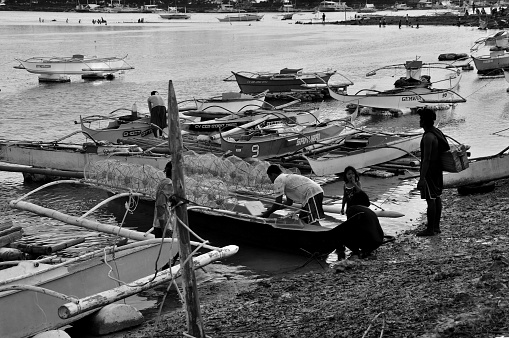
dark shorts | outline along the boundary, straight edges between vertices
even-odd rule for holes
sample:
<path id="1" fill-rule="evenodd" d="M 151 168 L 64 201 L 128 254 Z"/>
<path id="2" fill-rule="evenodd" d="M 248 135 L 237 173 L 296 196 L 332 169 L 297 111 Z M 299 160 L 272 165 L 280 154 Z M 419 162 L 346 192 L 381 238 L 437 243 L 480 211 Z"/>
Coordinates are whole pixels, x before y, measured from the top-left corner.
<path id="1" fill-rule="evenodd" d="M 167 125 L 166 107 L 162 106 L 157 106 L 152 108 L 150 114 L 151 114 L 151 118 L 150 122 L 153 124 L 157 125 L 159 128 L 164 129 Z"/>
<path id="2" fill-rule="evenodd" d="M 305 210 L 299 213 L 299 218 L 305 222 L 309 224 L 313 223 L 325 217 L 322 205 L 323 201 L 323 193 L 319 193 L 308 200 L 308 202 L 301 208 Z"/>

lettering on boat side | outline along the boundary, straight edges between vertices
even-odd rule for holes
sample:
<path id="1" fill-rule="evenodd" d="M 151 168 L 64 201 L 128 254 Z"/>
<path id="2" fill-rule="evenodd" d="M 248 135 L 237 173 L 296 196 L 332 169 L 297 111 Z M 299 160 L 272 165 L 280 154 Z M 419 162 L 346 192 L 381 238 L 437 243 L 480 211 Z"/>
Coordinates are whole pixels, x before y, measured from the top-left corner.
<path id="1" fill-rule="evenodd" d="M 152 134 L 152 130 L 150 129 L 148 129 L 146 130 L 142 132 L 141 131 L 141 136 L 144 137 L 150 134 Z"/>
<path id="2" fill-rule="evenodd" d="M 401 101 L 420 101 L 423 99 L 418 95 L 414 95 L 412 96 L 405 96 L 401 98 Z"/>
<path id="3" fill-rule="evenodd" d="M 199 129 L 219 129 L 225 127 L 234 127 L 238 124 L 234 123 L 224 123 L 220 124 L 202 124 L 204 125 L 196 124 L 195 123 L 194 128 Z"/>
<path id="4" fill-rule="evenodd" d="M 141 131 L 139 130 L 131 130 L 129 131 L 124 131 L 122 134 L 123 137 L 128 137 L 139 136 L 141 135 Z"/>
<path id="5" fill-rule="evenodd" d="M 267 83 L 269 82 L 265 80 L 261 80 L 253 81 L 247 80 L 246 83 L 249 84 L 258 84 Z"/>
<path id="6" fill-rule="evenodd" d="M 36 68 L 51 68 L 51 65 L 36 65 Z"/>
<path id="7" fill-rule="evenodd" d="M 297 139 L 297 141 L 296 145 L 298 146 L 313 142 L 319 141 L 320 139 L 320 134 L 315 134 L 308 137 L 305 137 Z"/>

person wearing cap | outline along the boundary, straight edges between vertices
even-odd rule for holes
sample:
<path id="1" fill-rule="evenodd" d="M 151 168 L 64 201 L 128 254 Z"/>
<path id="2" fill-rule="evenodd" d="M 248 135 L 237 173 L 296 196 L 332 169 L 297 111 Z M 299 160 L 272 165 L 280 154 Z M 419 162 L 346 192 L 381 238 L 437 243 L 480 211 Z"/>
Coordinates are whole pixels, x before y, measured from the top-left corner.
<path id="1" fill-rule="evenodd" d="M 442 152 L 449 150 L 449 146 L 445 136 L 439 129 L 434 126 L 434 122 L 436 119 L 436 114 L 430 107 L 417 110 L 420 117 L 420 125 L 424 130 L 420 145 L 421 156 L 420 167 L 420 175 L 417 187 L 421 194 L 421 198 L 426 200 L 427 204 L 427 213 L 426 211 L 427 220 L 426 229 L 418 232 L 416 236 L 432 236 L 441 232 L 440 227 L 440 221 L 442 210 L 442 204 L 441 197 L 443 186 L 443 171 L 440 156 Z"/>
<path id="2" fill-rule="evenodd" d="M 173 185 L 171 178 L 172 172 L 172 164 L 170 160 L 166 165 L 164 170 L 166 177 L 160 182 L 156 188 L 155 212 L 153 225 L 154 229 L 154 234 L 156 238 L 162 238 L 164 233 L 164 237 L 171 237 L 174 227 L 174 218 L 171 213 L 170 206 L 171 198 L 174 192 Z"/>
<path id="3" fill-rule="evenodd" d="M 265 218 L 269 217 L 272 213 L 287 206 L 291 206 L 294 201 L 302 204 L 302 209 L 299 214 L 299 218 L 304 222 L 320 226 L 319 219 L 324 218 L 323 205 L 323 190 L 318 183 L 304 176 L 295 174 L 283 174 L 281 168 L 277 165 L 270 165 L 267 170 L 267 174 L 269 178 L 274 185 L 274 190 L 277 196 L 275 202 L 271 207 L 261 214 L 261 217 Z M 286 195 L 286 200 L 283 204 L 283 195 Z"/>
<path id="4" fill-rule="evenodd" d="M 147 101 L 151 117 L 150 122 L 156 126 L 152 126 L 152 130 L 155 137 L 162 136 L 162 131 L 167 125 L 167 117 L 166 112 L 167 112 L 165 104 L 163 99 L 157 91 L 152 91 L 150 96 Z"/>

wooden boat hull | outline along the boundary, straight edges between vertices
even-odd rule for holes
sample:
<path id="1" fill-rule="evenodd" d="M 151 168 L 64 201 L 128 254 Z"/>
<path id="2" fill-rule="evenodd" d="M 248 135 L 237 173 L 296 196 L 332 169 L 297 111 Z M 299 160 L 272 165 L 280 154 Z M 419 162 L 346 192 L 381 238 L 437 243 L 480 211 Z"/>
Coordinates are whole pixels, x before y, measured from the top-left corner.
<path id="1" fill-rule="evenodd" d="M 444 188 L 456 188 L 461 186 L 481 184 L 495 180 L 509 177 L 509 156 L 508 147 L 498 154 L 490 156 L 469 159 L 469 167 L 466 169 L 458 173 L 444 173 L 443 177 L 444 181 Z"/>
<path id="2" fill-rule="evenodd" d="M 234 128 L 254 121 L 268 115 L 272 115 L 265 121 L 263 125 L 273 123 L 282 119 L 281 113 L 276 113 L 272 114 L 270 111 L 264 112 L 260 111 L 260 114 L 247 115 L 240 117 L 229 116 L 227 117 L 204 121 L 196 122 L 186 122 L 182 124 L 183 128 L 191 131 L 202 132 L 216 132 L 222 129 Z M 304 124 L 312 124 L 316 122 L 319 112 L 314 113 L 302 112 L 284 112 L 284 118 L 288 120 L 289 123 Z"/>
<path id="3" fill-rule="evenodd" d="M 311 225 L 299 222 L 295 220 L 278 218 L 270 218 L 266 219 L 250 217 L 244 217 L 240 213 L 236 215 L 231 214 L 227 215 L 213 210 L 202 210 L 190 208 L 188 216 L 191 228 L 200 235 L 212 234 L 217 238 L 234 241 L 281 251 L 304 255 L 316 253 L 327 254 L 333 251 L 338 245 L 343 232 L 343 227 L 355 223 L 355 219 L 322 226 Z"/>
<path id="4" fill-rule="evenodd" d="M 31 73 L 56 75 L 56 74 L 79 75 L 109 73 L 133 69 L 133 67 L 127 64 L 124 58 L 111 57 L 107 58 L 64 57 L 57 57 L 53 58 L 45 57 L 40 58 L 33 58 L 25 60 L 18 60 L 21 65 L 14 68 L 24 69 Z"/>
<path id="5" fill-rule="evenodd" d="M 38 286 L 67 295 L 81 298 L 120 286 L 118 282 L 109 277 L 108 272 L 112 277 L 128 283 L 153 274 L 159 252 L 159 245 L 152 245 L 147 247 L 130 249 L 123 252 L 121 251 L 115 254 L 115 261 L 112 261 L 112 255 L 107 255 L 109 263 L 114 267 L 111 273 L 109 267 L 103 263 L 103 255 L 87 260 L 75 263 L 68 267 L 62 266 L 55 268 L 42 263 L 36 268 L 27 261 L 25 267 L 35 272 L 27 277 L 16 280 L 10 283 L 0 282 L 0 287 L 16 284 Z M 0 336 L 7 338 L 19 338 L 30 337 L 38 333 L 67 325 L 79 319 L 90 312 L 65 320 L 58 317 L 58 308 L 69 301 L 44 294 L 26 290 L 0 292 L 0 303 L 3 310 L 0 314 Z M 177 253 L 178 244 L 174 244 L 170 252 L 170 244 L 166 243 L 161 251 L 158 267 L 162 266 Z M 2 270 L 2 280 L 10 273 L 17 277 L 16 272 L 22 273 L 20 266 Z"/>
<path id="6" fill-rule="evenodd" d="M 500 52 L 504 54 L 494 55 L 485 55 L 476 57 L 472 56 L 473 61 L 478 73 L 482 75 L 497 75 L 497 71 L 501 71 L 504 67 L 505 68 L 509 67 L 509 53 L 505 52 Z"/>
<path id="7" fill-rule="evenodd" d="M 62 144 L 58 145 L 50 143 L 34 142 L 20 142 L 4 141 L 0 143 L 0 161 L 18 165 L 23 165 L 40 168 L 47 168 L 78 173 L 82 174 L 87 165 L 101 160 L 112 159 L 128 163 L 143 165 L 150 165 L 158 169 L 163 170 L 169 159 L 167 155 L 155 156 L 141 155 L 138 153 L 133 153 L 128 150 L 133 146 L 97 146 L 93 144 L 78 145 L 74 144 Z"/>
<path id="8" fill-rule="evenodd" d="M 448 104 L 466 102 L 466 100 L 451 90 L 440 89 L 414 88 L 397 92 L 377 92 L 372 94 L 354 95 L 350 95 L 334 92 L 329 87 L 329 92 L 331 97 L 346 104 L 352 103 L 367 107 L 389 109 L 408 109 L 412 108 L 423 107 L 429 104 Z"/>
<path id="9" fill-rule="evenodd" d="M 120 119 L 104 117 L 104 121 L 93 121 L 93 116 L 82 118 L 80 116 L 81 129 L 86 135 L 97 141 L 101 140 L 104 141 L 108 141 L 112 143 L 118 143 L 118 139 L 125 139 L 135 137 L 154 137 L 150 123 L 150 117 L 145 117 L 132 121 L 124 121 Z M 100 122 L 105 122 L 108 124 L 103 123 Z"/>
<path id="10" fill-rule="evenodd" d="M 241 92 L 249 94 L 262 92 L 267 90 L 272 93 L 299 91 L 310 87 L 305 86 L 316 85 L 326 87 L 327 84 L 331 76 L 335 74 L 335 72 L 318 72 L 315 74 L 311 73 L 294 76 L 296 74 L 271 74 L 264 76 L 249 77 L 232 71 L 234 75 Z"/>
<path id="11" fill-rule="evenodd" d="M 164 19 L 170 19 L 168 20 L 177 19 L 189 19 L 190 17 L 191 16 L 183 13 L 171 13 L 169 14 L 160 14 L 160 17 Z"/>
<path id="12" fill-rule="evenodd" d="M 406 136 L 374 135 L 369 137 L 368 142 L 364 148 L 353 149 L 349 151 L 345 150 L 333 151 L 325 155 L 318 157 L 305 157 L 309 163 L 313 172 L 319 176 L 342 173 L 347 166 L 352 166 L 357 169 L 363 168 L 396 159 L 419 149 L 422 133 L 415 131 Z M 353 135 L 345 139 L 345 144 L 350 139 L 357 136 Z"/>
<path id="13" fill-rule="evenodd" d="M 332 125 L 323 127 L 309 127 L 298 133 L 286 136 L 271 135 L 258 137 L 254 137 L 248 141 L 237 141 L 226 139 L 221 139 L 221 149 L 224 151 L 230 151 L 236 156 L 242 158 L 252 158 L 265 159 L 277 156 L 281 156 L 293 153 L 306 147 L 328 139 L 337 135 L 345 128 L 341 126 Z"/>

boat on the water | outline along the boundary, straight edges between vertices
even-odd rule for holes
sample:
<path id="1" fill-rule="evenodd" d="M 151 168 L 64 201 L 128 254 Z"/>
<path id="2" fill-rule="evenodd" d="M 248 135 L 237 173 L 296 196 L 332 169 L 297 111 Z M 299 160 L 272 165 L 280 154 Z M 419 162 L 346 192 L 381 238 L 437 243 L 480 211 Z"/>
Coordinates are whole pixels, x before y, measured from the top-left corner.
<path id="1" fill-rule="evenodd" d="M 195 104 L 191 107 L 185 107 L 179 108 L 179 111 L 184 112 L 183 115 L 191 116 L 200 116 L 200 114 L 213 116 L 213 118 L 216 118 L 233 114 L 240 116 L 244 112 L 262 108 L 266 104 L 265 100 L 266 92 L 253 95 L 234 92 L 226 92 L 218 96 L 203 99 L 201 98 L 190 100 Z M 188 113 L 190 112 L 194 113 L 192 115 Z"/>
<path id="2" fill-rule="evenodd" d="M 494 76 L 501 75 L 503 68 L 509 67 L 509 52 L 507 51 L 509 47 L 509 32 L 505 31 L 498 31 L 498 32 L 476 40 L 474 44 L 471 48 L 471 52 L 478 52 L 481 47 L 489 47 L 489 54 L 471 55 L 472 59 L 479 75 L 486 76 Z"/>
<path id="3" fill-rule="evenodd" d="M 107 116 L 100 115 L 80 116 L 80 122 L 75 121 L 76 124 L 80 124 L 82 132 L 89 138 L 95 141 L 106 141 L 117 144 L 119 139 L 123 139 L 135 137 L 154 137 L 149 115 L 139 116 L 137 112 L 131 109 L 121 108 L 113 111 Z M 111 114 L 124 110 L 129 112 L 131 114 L 118 116 Z"/>
<path id="4" fill-rule="evenodd" d="M 163 13 L 159 13 L 159 16 L 164 19 L 175 20 L 188 19 L 192 16 L 188 15 L 190 14 L 179 12 L 177 7 L 168 7 L 168 11 L 167 11 Z"/>
<path id="5" fill-rule="evenodd" d="M 293 154 L 310 146 L 322 144 L 339 135 L 344 130 L 344 126 L 324 123 L 311 126 L 289 125 L 270 126 L 267 128 L 261 128 L 255 129 L 251 132 L 244 131 L 239 135 L 231 134 L 227 137 L 221 138 L 221 149 L 226 152 L 230 152 L 236 156 L 242 158 L 256 158 L 261 160 L 276 157 Z"/>
<path id="6" fill-rule="evenodd" d="M 326 89 L 330 78 L 336 73 L 336 71 L 328 70 L 320 72 L 303 72 L 302 69 L 295 69 L 283 68 L 278 73 L 264 72 L 250 72 L 244 71 L 236 72 L 232 72 L 241 91 L 248 94 L 259 93 L 267 90 L 271 93 L 275 93 L 299 91 L 314 89 Z M 346 85 L 353 84 L 351 82 Z"/>
<path id="7" fill-rule="evenodd" d="M 371 166 L 396 159 L 418 150 L 422 136 L 422 131 L 416 130 L 405 133 L 394 134 L 390 133 L 369 132 L 366 130 L 347 135 L 342 142 L 338 144 L 323 148 L 320 152 L 316 152 L 312 155 L 303 155 L 310 165 L 313 172 L 319 176 L 342 173 L 347 166 L 352 166 L 357 169 L 363 168 Z"/>
<path id="8" fill-rule="evenodd" d="M 155 267 L 160 268 L 178 253 L 178 243 L 164 243 L 161 251 L 161 244 L 150 240 L 123 247 L 103 249 L 76 257 L 58 264 L 47 264 L 44 260 L 36 261 L 26 260 L 13 263 L 10 267 L 1 270 L 0 277 L 0 304 L 3 310 L 0 314 L 0 336 L 21 338 L 26 337 L 31 337 L 39 333 L 60 328 L 71 324 L 92 312 L 88 311 L 72 318 L 64 319 L 59 317 L 59 308 L 66 303 L 73 302 L 80 298 L 96 294 L 120 286 L 116 279 L 129 283 L 155 273 Z M 111 265 L 116 266 L 112 271 Z"/>
<path id="9" fill-rule="evenodd" d="M 401 110 L 422 107 L 427 105 L 440 104 L 445 104 L 447 105 L 464 102 L 467 100 L 452 90 L 457 86 L 461 78 L 461 74 L 459 70 L 446 64 L 440 63 L 426 63 L 416 60 L 414 61 L 408 61 L 404 64 L 399 64 L 382 67 L 367 73 L 366 76 L 374 76 L 379 70 L 394 69 L 405 69 L 406 73 L 406 77 L 401 77 L 395 81 L 393 89 L 379 91 L 372 89 L 365 89 L 359 90 L 356 94 L 350 95 L 343 92 L 335 92 L 329 88 L 330 96 L 333 98 L 346 104 L 356 104 L 362 106 L 374 108 L 393 109 Z M 436 69 L 446 72 L 446 77 L 435 79 L 432 83 L 430 75 L 422 75 L 423 68 Z M 445 88 L 433 88 L 433 84 L 439 84 Z"/>
<path id="10" fill-rule="evenodd" d="M 216 18 L 221 22 L 242 22 L 255 21 L 261 21 L 264 15 L 260 14 L 246 13 L 238 13 L 236 14 L 229 14 L 222 18 Z"/>
<path id="11" fill-rule="evenodd" d="M 326 1 L 321 1 L 317 8 L 318 12 L 338 12 L 353 11 L 355 10 L 351 7 L 347 6 L 345 2 L 337 1 L 339 2 L 324 0 Z"/>
<path id="12" fill-rule="evenodd" d="M 24 69 L 31 73 L 39 74 L 39 81 L 58 82 L 69 81 L 68 75 L 80 75 L 84 78 L 88 78 L 93 79 L 98 78 L 113 78 L 115 73 L 135 69 L 125 61 L 127 57 L 87 57 L 80 54 L 76 54 L 70 57 L 33 57 L 25 60 L 15 59 L 21 64 L 13 68 L 20 69 Z"/>
<path id="13" fill-rule="evenodd" d="M 492 181 L 509 177 L 509 147 L 507 147 L 495 155 L 486 156 L 475 158 L 469 158 L 469 167 L 462 171 L 457 173 L 451 173 L 447 172 L 443 174 L 444 186 L 446 188 L 455 188 L 465 186 L 484 184 Z"/>

